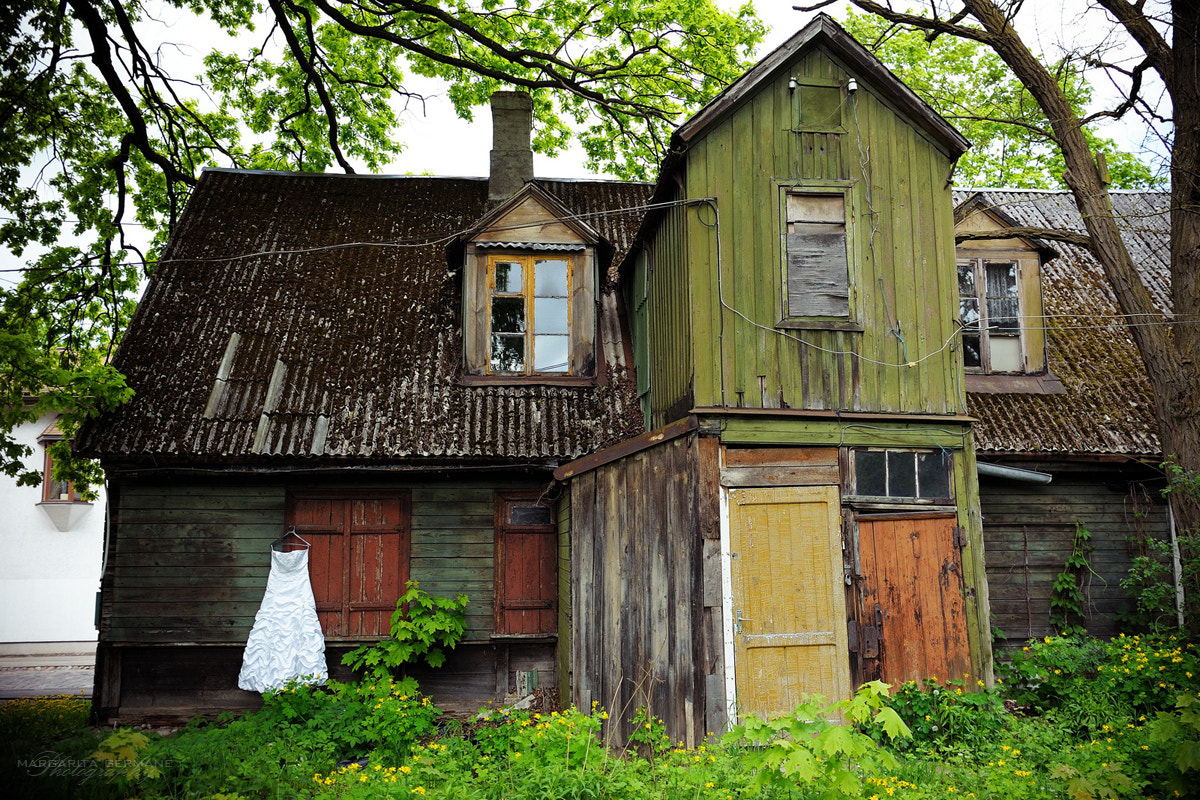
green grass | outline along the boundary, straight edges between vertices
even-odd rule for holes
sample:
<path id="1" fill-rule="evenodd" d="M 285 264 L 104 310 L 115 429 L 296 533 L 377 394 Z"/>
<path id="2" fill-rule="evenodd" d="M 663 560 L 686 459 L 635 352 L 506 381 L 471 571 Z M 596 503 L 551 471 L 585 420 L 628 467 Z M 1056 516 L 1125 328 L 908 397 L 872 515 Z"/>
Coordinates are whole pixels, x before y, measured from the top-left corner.
<path id="1" fill-rule="evenodd" d="M 464 724 L 447 724 L 427 700 L 387 681 L 293 688 L 269 697 L 261 712 L 210 723 L 198 720 L 170 737 L 87 728 L 87 699 L 54 697 L 17 701 L 0 707 L 1 777 L 5 797 L 239 800 L 254 798 L 505 798 L 606 798 L 704 800 L 855 798 L 870 800 L 945 798 L 1050 799 L 1195 797 L 1200 760 L 1200 695 L 1196 690 L 1200 664 L 1194 646 L 1177 640 L 1122 637 L 1110 642 L 1056 637 L 1031 644 L 1007 670 L 999 690 L 931 682 L 894 688 L 885 702 L 877 687 L 838 708 L 844 718 L 859 721 L 852 729 L 822 724 L 809 707 L 774 723 L 753 723 L 691 749 L 668 740 L 661 722 L 643 711 L 637 719 L 637 745 L 626 753 L 601 748 L 597 735 L 607 716 L 601 709 L 544 714 L 498 713 Z M 336 765 L 339 759 L 362 756 L 366 764 Z M 1004 699 L 1022 704 L 1021 714 L 1005 710 Z"/>

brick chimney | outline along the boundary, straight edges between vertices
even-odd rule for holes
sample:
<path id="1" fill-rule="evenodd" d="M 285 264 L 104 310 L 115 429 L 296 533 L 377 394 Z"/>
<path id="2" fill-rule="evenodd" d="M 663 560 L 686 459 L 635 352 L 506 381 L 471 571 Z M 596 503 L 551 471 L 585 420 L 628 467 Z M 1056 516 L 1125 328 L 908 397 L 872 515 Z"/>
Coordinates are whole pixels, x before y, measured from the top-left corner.
<path id="1" fill-rule="evenodd" d="M 520 189 L 526 182 L 533 179 L 533 162 L 531 146 L 532 100 L 528 93 L 512 91 L 499 91 L 492 94 L 491 103 L 493 122 L 493 146 L 491 152 L 488 199 L 492 202 L 503 201 Z"/>

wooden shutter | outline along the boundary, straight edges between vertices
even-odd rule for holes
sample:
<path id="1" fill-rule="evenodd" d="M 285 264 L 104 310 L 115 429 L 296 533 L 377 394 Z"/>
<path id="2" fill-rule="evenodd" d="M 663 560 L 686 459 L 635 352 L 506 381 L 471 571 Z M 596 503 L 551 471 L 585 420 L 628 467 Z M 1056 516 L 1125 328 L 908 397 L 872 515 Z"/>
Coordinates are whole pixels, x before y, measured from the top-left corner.
<path id="1" fill-rule="evenodd" d="M 391 615 L 409 577 L 409 500 L 406 492 L 339 493 L 314 492 L 289 495 L 289 522 L 311 545 L 309 567 L 318 616 L 327 639 L 383 638 L 389 632 Z"/>
<path id="2" fill-rule="evenodd" d="M 497 497 L 495 553 L 495 630 L 497 634 L 518 635 L 551 635 L 557 631 L 557 539 L 551 508 L 534 493 L 499 493 Z"/>

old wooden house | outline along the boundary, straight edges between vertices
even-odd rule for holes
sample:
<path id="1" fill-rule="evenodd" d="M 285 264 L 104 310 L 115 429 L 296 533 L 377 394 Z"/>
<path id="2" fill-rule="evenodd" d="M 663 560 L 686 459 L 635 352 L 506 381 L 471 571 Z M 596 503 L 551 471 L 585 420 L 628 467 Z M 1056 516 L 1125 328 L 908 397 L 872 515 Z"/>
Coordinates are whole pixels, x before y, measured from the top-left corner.
<path id="1" fill-rule="evenodd" d="M 560 468 L 555 475 L 566 483 L 571 577 L 570 649 L 561 681 L 581 707 L 597 701 L 622 718 L 642 706 L 666 719 L 672 738 L 692 743 L 746 711 L 767 715 L 789 711 L 805 692 L 841 699 L 866 679 L 991 679 L 991 649 L 974 454 L 960 358 L 950 175 L 967 142 L 827 16 L 819 16 L 678 129 L 636 243 L 620 266 L 621 288 L 630 323 L 640 406 L 649 433 Z"/>
<path id="2" fill-rule="evenodd" d="M 471 710 L 506 697 L 522 672 L 545 690 L 555 687 L 561 582 L 552 469 L 642 430 L 618 319 L 618 300 L 604 276 L 631 245 L 650 186 L 600 181 L 531 181 L 528 96 L 498 96 L 491 179 L 369 177 L 210 170 L 203 174 L 116 359 L 136 393 L 132 402 L 86 429 L 77 447 L 102 459 L 109 481 L 109 535 L 103 583 L 95 705 L 103 719 L 131 719 L 253 706 L 259 697 L 236 687 L 242 652 L 267 579 L 270 543 L 291 526 L 312 544 L 309 569 L 334 677 L 345 649 L 382 637 L 406 579 L 435 595 L 469 595 L 467 636 L 444 669 L 421 679 L 443 708 Z"/>
<path id="3" fill-rule="evenodd" d="M 1000 646 L 1020 646 L 1026 639 L 1060 632 L 1064 624 L 1081 625 L 1095 635 L 1115 635 L 1136 609 L 1122 585 L 1134 556 L 1145 554 L 1149 538 L 1171 539 L 1170 515 L 1161 493 L 1164 482 L 1152 400 L 1145 373 L 1099 263 L 1085 248 L 1066 243 L 1014 239 L 962 239 L 958 245 L 960 312 L 964 325 L 964 368 L 969 410 L 974 417 L 992 621 Z M 1017 226 L 1085 233 L 1074 201 L 1067 192 L 982 190 L 955 192 L 957 232 L 998 231 Z M 1168 193 L 1115 191 L 1112 200 L 1125 239 L 1157 301 L 1165 310 L 1169 288 Z M 1085 601 L 1065 618 L 1051 611 L 1052 588 L 1076 545 L 1086 554 L 1090 568 L 1074 572 Z"/>
<path id="4" fill-rule="evenodd" d="M 251 705 L 257 698 L 235 688 L 243 646 L 266 581 L 268 544 L 290 525 L 313 543 L 311 572 L 332 665 L 341 649 L 378 638 L 406 578 L 437 594 L 469 594 L 469 635 L 445 670 L 421 677 L 440 707 L 467 708 L 503 698 L 523 673 L 583 708 L 599 702 L 611 711 L 610 742 L 625 737 L 625 720 L 641 705 L 666 720 L 671 738 L 693 743 L 744 712 L 786 712 L 804 692 L 842 698 L 865 679 L 991 679 L 991 649 L 974 451 L 959 344 L 951 170 L 968 143 L 828 17 L 820 15 L 678 129 L 656 185 L 532 180 L 526 100 L 502 94 L 501 106 L 521 106 L 516 117 L 498 114 L 490 179 L 398 178 L 213 171 L 205 172 L 116 359 L 138 394 L 128 406 L 86 428 L 77 446 L 102 460 L 111 484 L 95 705 L 106 719 Z"/>

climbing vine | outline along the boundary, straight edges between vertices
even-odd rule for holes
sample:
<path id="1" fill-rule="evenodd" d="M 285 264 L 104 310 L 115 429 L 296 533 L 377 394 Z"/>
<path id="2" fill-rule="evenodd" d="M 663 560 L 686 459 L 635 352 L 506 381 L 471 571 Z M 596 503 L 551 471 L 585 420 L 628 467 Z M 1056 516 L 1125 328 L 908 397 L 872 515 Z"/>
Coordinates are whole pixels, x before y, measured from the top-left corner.
<path id="1" fill-rule="evenodd" d="M 1071 550 L 1062 570 L 1053 583 L 1050 598 L 1050 620 L 1065 635 L 1086 633 L 1082 620 L 1085 616 L 1085 598 L 1084 584 L 1088 574 L 1094 574 L 1089 561 L 1089 556 L 1092 550 L 1090 543 L 1092 533 L 1078 520 Z M 1081 621 L 1076 623 L 1073 619 Z"/>

